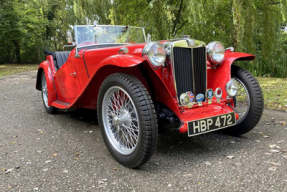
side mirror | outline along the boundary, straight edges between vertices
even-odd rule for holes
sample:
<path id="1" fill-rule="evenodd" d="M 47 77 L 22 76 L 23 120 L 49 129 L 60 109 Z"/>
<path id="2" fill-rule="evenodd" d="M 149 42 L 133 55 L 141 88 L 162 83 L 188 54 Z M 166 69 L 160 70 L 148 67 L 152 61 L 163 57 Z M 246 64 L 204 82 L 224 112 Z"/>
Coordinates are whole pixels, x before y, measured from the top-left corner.
<path id="1" fill-rule="evenodd" d="M 151 42 L 151 36 L 152 35 L 148 34 L 147 35 L 146 43 Z"/>
<path id="2" fill-rule="evenodd" d="M 68 31 L 67 34 L 67 40 L 68 42 L 66 43 L 71 44 L 73 43 L 72 40 L 72 35 L 70 31 Z"/>

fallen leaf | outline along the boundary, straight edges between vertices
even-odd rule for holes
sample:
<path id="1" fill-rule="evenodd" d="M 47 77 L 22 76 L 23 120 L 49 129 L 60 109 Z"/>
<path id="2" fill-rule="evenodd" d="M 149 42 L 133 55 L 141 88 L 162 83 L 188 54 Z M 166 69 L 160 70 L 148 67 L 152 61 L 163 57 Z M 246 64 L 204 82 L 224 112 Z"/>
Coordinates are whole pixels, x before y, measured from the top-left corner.
<path id="1" fill-rule="evenodd" d="M 272 150 L 274 149 L 270 150 L 270 152 L 275 153 L 279 153 L 281 151 L 277 150 Z"/>
<path id="2" fill-rule="evenodd" d="M 280 166 L 281 164 L 273 162 L 270 162 L 268 163 L 274 166 Z"/>
<path id="3" fill-rule="evenodd" d="M 287 125 L 286 124 L 286 122 L 284 121 L 279 121 L 278 123 L 282 125 L 283 126 Z"/>
<path id="4" fill-rule="evenodd" d="M 67 124 L 67 126 L 71 126 L 71 124 Z"/>
<path id="5" fill-rule="evenodd" d="M 102 179 L 97 182 L 100 184 L 106 184 L 107 180 L 108 179 Z"/>
<path id="6" fill-rule="evenodd" d="M 270 167 L 269 170 L 274 171 L 278 170 L 278 167 Z"/>
<path id="7" fill-rule="evenodd" d="M 14 144 L 17 142 L 14 141 L 10 143 Z"/>
<path id="8" fill-rule="evenodd" d="M 8 168 L 5 172 L 5 174 L 7 174 L 13 171 L 13 168 L 9 169 Z"/>
<path id="9" fill-rule="evenodd" d="M 57 153 L 55 153 L 53 154 L 51 155 L 55 157 L 57 156 Z"/>
<path id="10" fill-rule="evenodd" d="M 13 186 L 8 186 L 9 189 L 13 188 L 11 187 Z"/>
<path id="11" fill-rule="evenodd" d="M 113 168 L 113 170 L 117 170 L 117 168 Z"/>
<path id="12" fill-rule="evenodd" d="M 209 166 L 210 165 L 212 164 L 208 161 L 207 160 L 204 164 Z"/>
<path id="13" fill-rule="evenodd" d="M 199 185 L 201 185 L 201 182 L 198 182 Z"/>

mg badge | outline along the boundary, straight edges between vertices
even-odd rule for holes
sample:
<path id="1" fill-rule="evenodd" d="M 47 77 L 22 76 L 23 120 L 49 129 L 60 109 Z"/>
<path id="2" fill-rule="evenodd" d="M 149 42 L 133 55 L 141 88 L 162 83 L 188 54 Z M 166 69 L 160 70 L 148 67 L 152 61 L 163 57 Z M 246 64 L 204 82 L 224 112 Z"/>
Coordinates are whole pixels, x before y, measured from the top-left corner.
<path id="1" fill-rule="evenodd" d="M 202 94 L 198 94 L 196 97 L 196 101 L 198 102 L 198 106 L 202 106 L 202 102 L 204 99 L 204 95 Z"/>
<path id="2" fill-rule="evenodd" d="M 188 108 L 193 108 L 191 107 L 195 104 L 194 101 L 194 96 L 192 92 L 186 92 L 190 99 L 190 103 L 188 104 Z"/>
<path id="3" fill-rule="evenodd" d="M 216 88 L 215 92 L 215 96 L 217 100 L 216 99 L 217 103 L 220 103 L 220 100 L 222 97 L 223 92 L 221 88 L 219 87 L 217 88 Z"/>
<path id="4" fill-rule="evenodd" d="M 206 92 L 206 98 L 208 102 L 208 104 L 212 104 L 212 99 L 214 95 L 214 93 L 212 89 L 208 89 Z"/>

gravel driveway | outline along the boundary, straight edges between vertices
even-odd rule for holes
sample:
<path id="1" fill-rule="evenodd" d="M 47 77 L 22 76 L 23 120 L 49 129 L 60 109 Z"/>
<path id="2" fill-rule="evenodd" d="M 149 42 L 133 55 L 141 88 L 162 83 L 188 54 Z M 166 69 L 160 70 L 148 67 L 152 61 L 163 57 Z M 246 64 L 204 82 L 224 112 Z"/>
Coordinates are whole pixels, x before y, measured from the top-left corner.
<path id="1" fill-rule="evenodd" d="M 78 111 L 48 115 L 43 108 L 40 92 L 35 89 L 36 71 L 12 75 L 0 78 L 0 191 L 55 191 L 59 192 L 67 191 L 198 191 L 248 191 L 252 192 L 261 191 L 287 191 L 287 127 L 282 121 L 287 121 L 287 113 L 269 110 L 265 110 L 262 120 L 254 130 L 241 137 L 230 137 L 216 132 L 190 138 L 185 135 L 171 134 L 159 136 L 157 148 L 151 160 L 139 169 L 134 170 L 123 167 L 114 160 L 104 145 L 95 117 L 95 111 Z"/>

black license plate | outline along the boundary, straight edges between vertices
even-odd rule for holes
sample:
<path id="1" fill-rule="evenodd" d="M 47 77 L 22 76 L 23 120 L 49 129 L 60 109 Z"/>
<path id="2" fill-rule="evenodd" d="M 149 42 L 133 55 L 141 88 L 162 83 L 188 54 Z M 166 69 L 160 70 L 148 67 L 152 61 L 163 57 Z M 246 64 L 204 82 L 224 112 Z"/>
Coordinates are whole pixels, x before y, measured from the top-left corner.
<path id="1" fill-rule="evenodd" d="M 188 137 L 193 136 L 210 132 L 228 127 L 236 124 L 235 112 L 231 112 L 233 113 L 229 113 L 221 115 L 211 117 L 203 119 L 192 121 L 188 122 Z"/>

